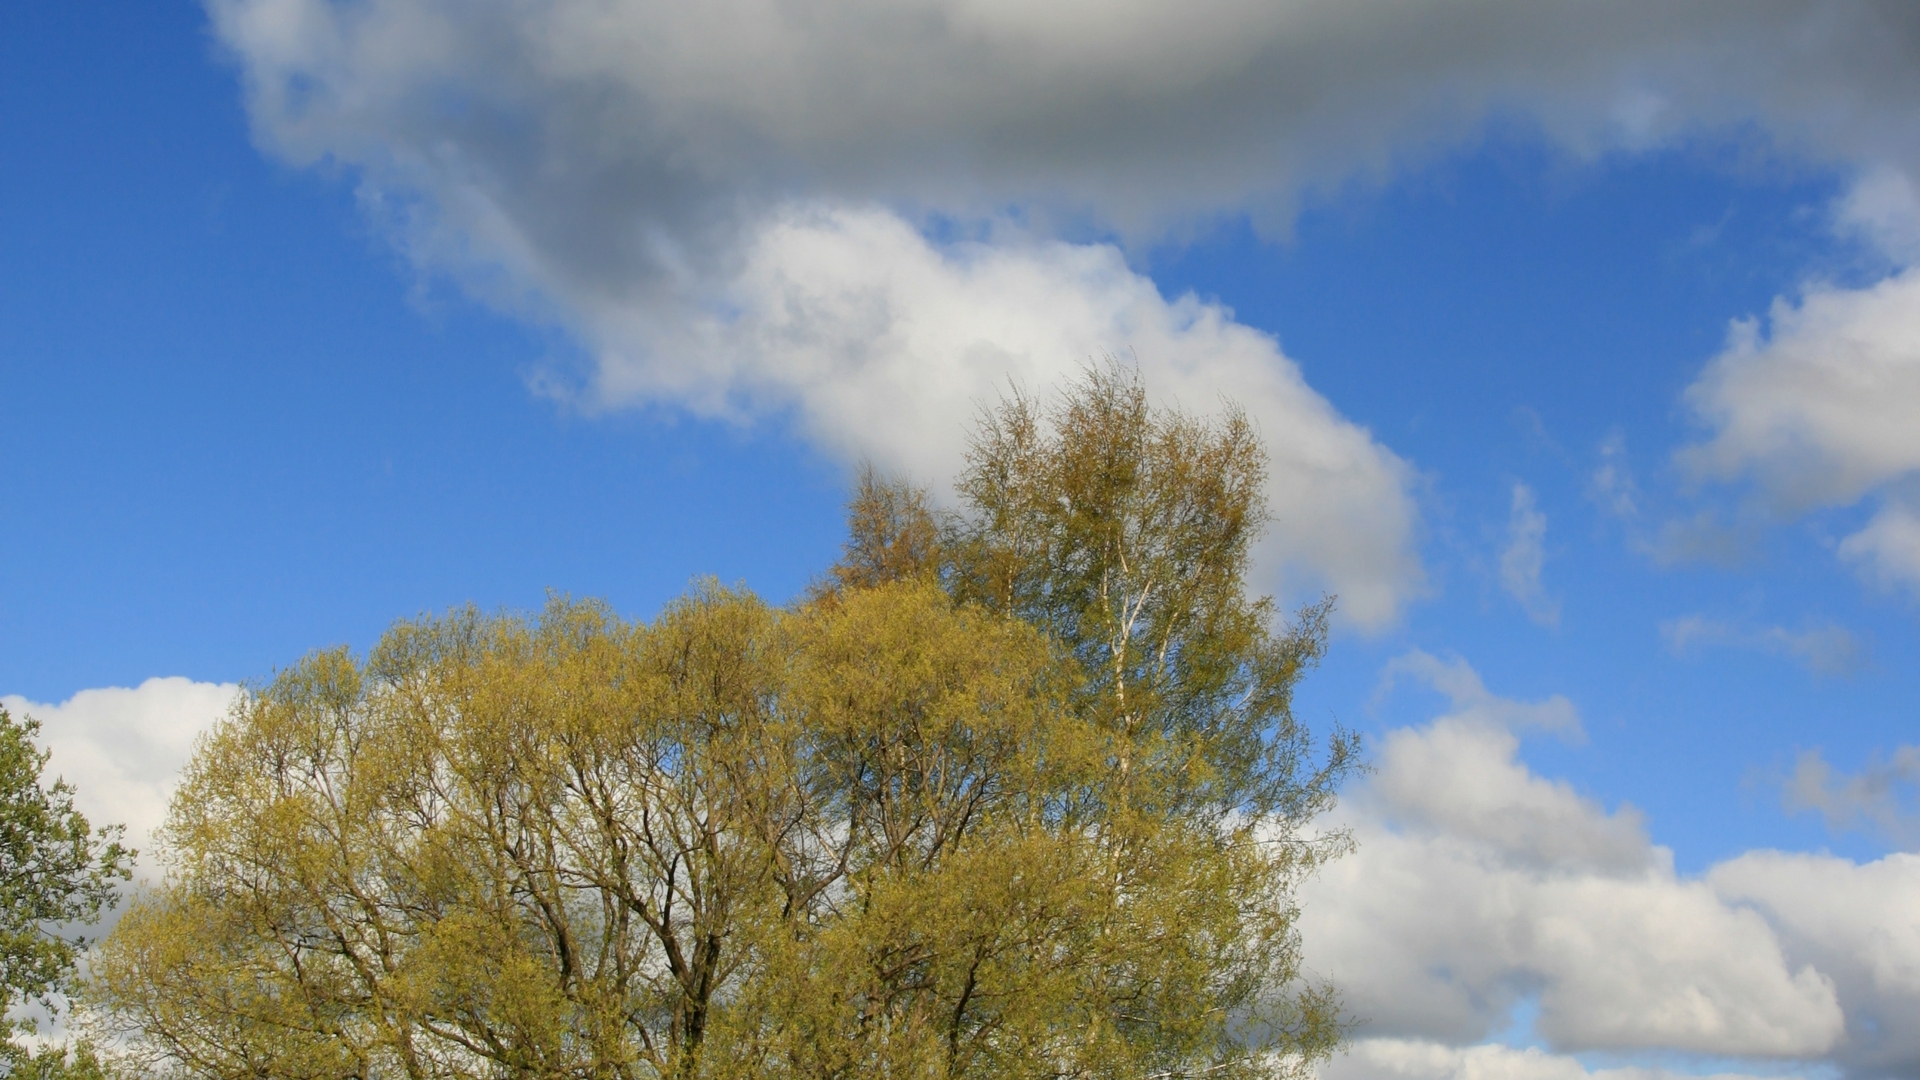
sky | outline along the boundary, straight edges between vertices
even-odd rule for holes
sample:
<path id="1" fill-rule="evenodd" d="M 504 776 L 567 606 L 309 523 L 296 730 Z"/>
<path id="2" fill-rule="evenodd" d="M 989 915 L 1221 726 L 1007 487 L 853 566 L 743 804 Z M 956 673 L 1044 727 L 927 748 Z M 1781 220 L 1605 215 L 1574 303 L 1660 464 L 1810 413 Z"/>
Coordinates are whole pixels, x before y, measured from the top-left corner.
<path id="1" fill-rule="evenodd" d="M 238 690 L 320 646 L 368 647 L 392 620 L 465 604 L 526 609 L 553 592 L 599 597 L 642 619 L 706 574 L 787 600 L 836 557 L 849 474 L 864 460 L 946 491 L 977 409 L 1015 386 L 1043 395 L 1103 356 L 1135 366 L 1155 400 L 1205 415 L 1235 401 L 1262 427 L 1274 513 L 1254 582 L 1287 604 L 1338 596 L 1333 648 L 1296 703 L 1308 722 L 1363 732 L 1374 771 L 1350 785 L 1334 817 L 1361 845 L 1302 892 L 1305 954 L 1362 1022 L 1326 1080 L 1647 1080 L 1662 1075 L 1920 1077 L 1920 606 L 1920 10 L 1898 3 L 1669 4 L 998 0 L 464 0 L 82 0 L 0 7 L 0 701 L 32 716 L 88 812 L 146 836 L 194 739 Z"/>

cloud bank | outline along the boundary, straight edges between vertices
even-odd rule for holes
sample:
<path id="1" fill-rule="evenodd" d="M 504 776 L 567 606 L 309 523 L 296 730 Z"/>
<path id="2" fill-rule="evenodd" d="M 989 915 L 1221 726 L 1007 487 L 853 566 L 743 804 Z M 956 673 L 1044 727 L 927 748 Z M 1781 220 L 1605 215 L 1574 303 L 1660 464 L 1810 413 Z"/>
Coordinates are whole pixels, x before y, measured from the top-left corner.
<path id="1" fill-rule="evenodd" d="M 1359 853 L 1331 866 L 1303 892 L 1302 928 L 1311 968 L 1342 987 L 1350 1013 L 1365 1020 L 1352 1053 L 1328 1066 L 1326 1080 L 1405 1078 L 1577 1078 L 1588 1074 L 1571 1052 L 1674 1053 L 1840 1065 L 1850 1075 L 1909 1075 L 1920 1066 L 1920 1035 L 1898 1019 L 1920 1007 L 1920 857 L 1894 854 L 1866 865 L 1826 856 L 1752 851 L 1695 877 L 1679 875 L 1631 806 L 1608 810 L 1562 783 L 1535 775 L 1518 757 L 1521 731 L 1533 726 L 1577 733 L 1577 718 L 1566 699 L 1519 703 L 1492 694 L 1466 664 L 1416 652 L 1389 667 L 1390 677 L 1416 676 L 1448 696 L 1450 709 L 1426 725 L 1389 732 L 1380 748 L 1376 772 L 1343 809 L 1359 842 Z M 1549 1051 L 1476 1045 L 1508 1028 L 1517 1008 L 1538 1008 L 1531 1027 Z M 1649 1070 L 1601 1070 L 1593 1075 L 1652 1076 Z"/>

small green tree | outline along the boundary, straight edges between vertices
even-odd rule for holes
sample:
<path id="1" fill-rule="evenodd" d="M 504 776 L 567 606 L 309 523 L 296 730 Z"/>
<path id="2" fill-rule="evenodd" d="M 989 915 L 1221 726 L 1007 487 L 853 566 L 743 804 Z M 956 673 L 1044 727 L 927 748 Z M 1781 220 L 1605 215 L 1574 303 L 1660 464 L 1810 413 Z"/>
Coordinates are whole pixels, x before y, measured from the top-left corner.
<path id="1" fill-rule="evenodd" d="M 62 779 L 43 787 L 43 772 L 49 754 L 33 743 L 40 725 L 30 717 L 17 720 L 0 707 L 0 987 L 2 1014 L 31 1001 L 53 1009 L 55 995 L 70 989 L 78 955 L 88 943 L 74 928 L 94 923 L 116 900 L 116 884 L 128 880 L 134 852 L 121 845 L 122 826 L 94 829 L 73 804 L 73 788 Z M 6 1019 L 0 1055 L 10 1073 L 35 1060 L 44 1073 L 52 1059 L 29 1054 L 16 1037 L 34 1029 L 31 1020 Z"/>

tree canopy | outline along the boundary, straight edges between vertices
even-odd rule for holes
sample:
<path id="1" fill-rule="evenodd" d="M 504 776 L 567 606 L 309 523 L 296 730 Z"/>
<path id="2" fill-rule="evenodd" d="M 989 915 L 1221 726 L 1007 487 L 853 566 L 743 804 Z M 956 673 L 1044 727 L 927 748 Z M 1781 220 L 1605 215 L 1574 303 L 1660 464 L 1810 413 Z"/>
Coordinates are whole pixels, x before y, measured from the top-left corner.
<path id="1" fill-rule="evenodd" d="M 319 651 L 247 694 L 196 752 L 164 829 L 174 873 L 130 909 L 95 963 L 94 1000 L 160 1064 L 209 1080 L 270 1077 L 1245 1077 L 1297 1074 L 1338 1040 L 1329 989 L 1301 981 L 1292 885 L 1342 842 L 1307 831 L 1352 762 L 1353 742 L 1338 733 L 1319 754 L 1289 712 L 1291 686 L 1324 648 L 1326 605 L 1309 608 L 1278 637 L 1271 603 L 1244 596 L 1248 546 L 1262 523 L 1260 444 L 1242 416 L 1211 424 L 1149 408 L 1136 383 L 1115 370 L 1091 372 L 1054 412 L 1017 398 L 984 418 L 956 513 L 939 514 L 924 491 L 866 474 L 852 504 L 846 556 L 811 595 L 784 609 L 715 583 L 701 586 L 649 622 L 625 622 L 601 604 L 557 599 L 536 616 L 466 612 L 396 624 L 366 656 Z"/>

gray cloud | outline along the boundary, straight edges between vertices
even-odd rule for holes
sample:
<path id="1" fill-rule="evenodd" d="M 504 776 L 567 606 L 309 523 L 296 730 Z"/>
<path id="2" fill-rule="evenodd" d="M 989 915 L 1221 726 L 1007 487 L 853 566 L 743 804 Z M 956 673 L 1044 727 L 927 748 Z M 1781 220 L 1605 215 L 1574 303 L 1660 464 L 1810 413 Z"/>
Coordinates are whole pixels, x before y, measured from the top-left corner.
<path id="1" fill-rule="evenodd" d="M 1869 761 L 1859 772 L 1851 774 L 1835 770 L 1817 749 L 1801 752 L 1794 769 L 1783 785 L 1783 805 L 1791 812 L 1818 812 L 1832 830 L 1841 831 L 1865 826 L 1879 831 L 1896 843 L 1911 847 L 1920 844 L 1920 810 L 1907 805 L 1912 799 L 1902 800 L 1902 791 L 1920 793 L 1920 746 L 1901 746 L 1887 759 Z"/>
<path id="2" fill-rule="evenodd" d="M 1662 567 L 1701 562 L 1729 568 L 1748 562 L 1760 522 L 1752 512 L 1743 515 L 1744 520 L 1729 521 L 1715 508 L 1698 509 L 1664 518 L 1642 512 L 1647 503 L 1660 501 L 1646 499 L 1628 457 L 1623 433 L 1615 429 L 1603 439 L 1598 449 L 1598 462 L 1587 476 L 1586 497 L 1623 526 L 1627 547 Z"/>
<path id="3" fill-rule="evenodd" d="M 449 273 L 486 302 L 572 331 L 595 361 L 583 383 L 552 376 L 545 386 L 599 408 L 652 399 L 743 421 L 784 414 L 828 453 L 937 472 L 956 460 L 965 416 L 1009 374 L 1044 386 L 1094 354 L 1135 350 L 1149 376 L 1206 409 L 1222 392 L 1242 397 L 1275 445 L 1276 504 L 1288 506 L 1262 559 L 1278 592 L 1331 587 L 1356 622 L 1381 626 L 1423 590 L 1410 469 L 1311 390 L 1276 344 L 1217 346 L 1246 336 L 1227 310 L 1155 292 L 1114 247 L 1057 244 L 1061 223 L 1113 228 L 1134 241 L 1176 236 L 1220 213 L 1246 212 L 1280 230 L 1303 192 L 1391 170 L 1475 133 L 1491 113 L 1523 117 L 1576 156 L 1651 146 L 1685 133 L 1757 123 L 1789 151 L 1905 169 L 1920 79 L 1910 59 L 1920 24 L 1907 4 L 1676 4 L 1634 10 L 1600 2 L 1421 4 L 1368 0 L 1017 3 L 1010 1 L 732 0 L 692 5 L 640 0 L 206 0 L 216 34 L 238 61 L 258 141 L 288 162 L 346 165 L 368 208 L 424 268 Z M 1020 306 L 1020 282 L 1056 307 Z"/>
<path id="4" fill-rule="evenodd" d="M 1156 229 L 1197 214 L 1288 200 L 1307 184 L 1338 182 L 1470 134 L 1490 110 L 1529 116 L 1576 153 L 1639 147 L 1709 125 L 1763 121 L 1791 148 L 1854 159 L 1911 153 L 1920 19 L 1907 4 L 1686 3 L 1631 10 L 1600 2 L 1409 4 L 1375 0 L 1065 3 L 1037 6 L 1001 0 L 665 2 L 381 0 L 209 0 L 217 32 L 242 60 L 255 120 L 268 143 L 298 161 L 335 155 L 436 195 L 463 189 L 499 210 L 499 225 L 598 284 L 630 275 L 675 277 L 674 262 L 697 253 L 671 238 L 700 236 L 789 197 L 897 201 L 968 215 L 1015 203 Z M 480 222 L 484 210 L 443 200 L 440 210 Z"/>

